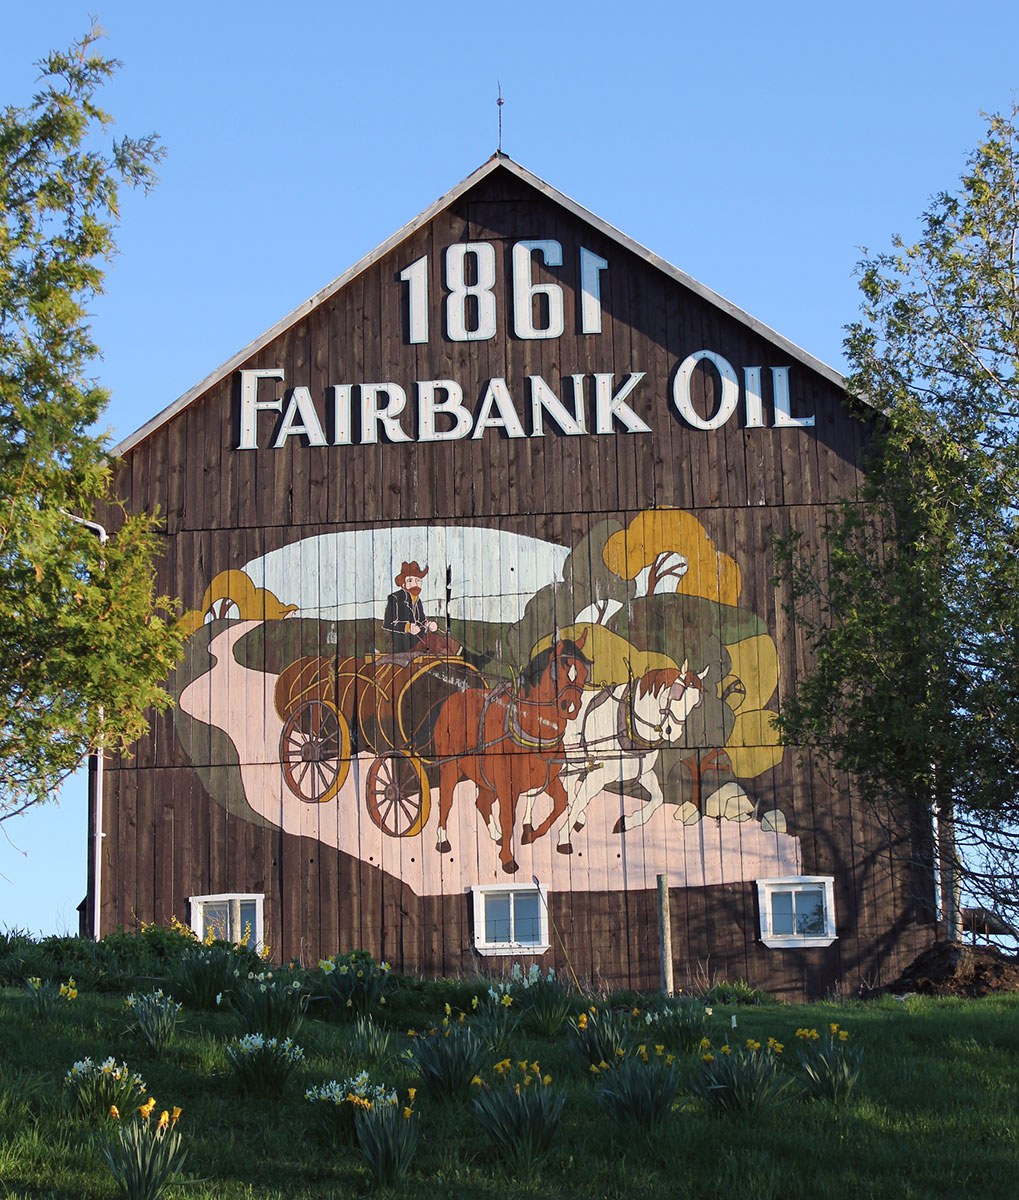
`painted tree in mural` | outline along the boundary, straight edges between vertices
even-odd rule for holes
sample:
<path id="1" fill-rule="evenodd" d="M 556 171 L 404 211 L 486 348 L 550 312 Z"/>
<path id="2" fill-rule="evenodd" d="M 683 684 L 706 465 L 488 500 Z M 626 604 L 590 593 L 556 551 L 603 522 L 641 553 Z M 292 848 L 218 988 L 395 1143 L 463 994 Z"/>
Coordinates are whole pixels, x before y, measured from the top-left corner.
<path id="1" fill-rule="evenodd" d="M 844 503 L 831 517 L 822 559 L 783 549 L 797 618 L 812 648 L 815 667 L 786 704 L 781 723 L 787 740 L 818 745 L 856 778 L 863 796 L 923 821 L 935 815 L 946 914 L 956 915 L 960 872 L 966 898 L 1014 919 L 1019 916 L 1019 305 L 1019 136 L 1015 109 L 989 118 L 985 137 L 969 157 L 958 190 L 934 197 L 915 245 L 895 239 L 892 251 L 862 262 L 862 319 L 849 328 L 850 387 L 887 415 L 878 428 L 873 468 L 860 503 Z M 957 915 L 948 930 L 958 933 Z"/>
<path id="2" fill-rule="evenodd" d="M 97 104 L 98 92 L 120 64 L 95 52 L 100 30 L 95 26 L 80 42 L 41 61 L 39 90 L 28 107 L 6 107 L 0 114 L 0 646 L 0 821 L 51 795 L 55 786 L 96 746 L 130 743 L 146 728 L 145 710 L 170 701 L 160 684 L 176 659 L 180 636 L 165 619 L 167 603 L 154 595 L 152 561 L 157 548 L 154 517 L 124 517 L 106 543 L 67 514 L 87 518 L 111 502 L 105 438 L 92 432 L 108 398 L 88 372 L 98 353 L 88 325 L 87 305 L 103 288 L 103 264 L 113 256 L 119 184 L 150 186 L 160 151 L 153 137 L 108 141 L 102 136 L 111 119 Z"/>

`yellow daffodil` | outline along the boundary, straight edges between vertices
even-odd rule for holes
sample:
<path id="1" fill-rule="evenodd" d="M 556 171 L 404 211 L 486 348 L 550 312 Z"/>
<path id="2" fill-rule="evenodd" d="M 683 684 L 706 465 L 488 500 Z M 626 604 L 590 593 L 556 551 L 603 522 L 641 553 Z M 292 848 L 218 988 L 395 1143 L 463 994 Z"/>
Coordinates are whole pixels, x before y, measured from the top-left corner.
<path id="1" fill-rule="evenodd" d="M 148 1120 L 155 1107 L 156 1102 L 154 1097 L 149 1097 L 147 1103 L 141 1106 L 138 1111 L 145 1120 Z"/>
<path id="2" fill-rule="evenodd" d="M 543 1086 L 548 1086 L 552 1083 L 552 1078 L 550 1074 L 545 1074 L 542 1078 L 542 1082 Z"/>
<path id="3" fill-rule="evenodd" d="M 119 1110 L 116 1105 L 111 1105 L 109 1111 L 109 1115 L 112 1119 L 119 1120 L 120 1118 L 120 1114 Z"/>
<path id="4" fill-rule="evenodd" d="M 182 1108 L 179 1106 L 174 1106 L 171 1116 L 171 1121 L 174 1126 L 179 1119 L 182 1113 Z"/>
<path id="5" fill-rule="evenodd" d="M 483 1080 L 479 1075 L 475 1074 L 471 1080 L 471 1085 L 479 1087 L 483 1086 Z"/>
<path id="6" fill-rule="evenodd" d="M 408 1098 L 413 1105 L 414 1100 L 415 1101 L 417 1093 L 417 1089 L 413 1087 L 408 1089 Z"/>
<path id="7" fill-rule="evenodd" d="M 161 1130 L 168 1128 L 170 1121 L 170 1116 L 168 1110 L 162 1110 L 158 1119 L 158 1129 Z"/>
<path id="8" fill-rule="evenodd" d="M 403 1119 L 408 1120 L 413 1116 L 413 1109 L 408 1106 L 403 1109 Z"/>

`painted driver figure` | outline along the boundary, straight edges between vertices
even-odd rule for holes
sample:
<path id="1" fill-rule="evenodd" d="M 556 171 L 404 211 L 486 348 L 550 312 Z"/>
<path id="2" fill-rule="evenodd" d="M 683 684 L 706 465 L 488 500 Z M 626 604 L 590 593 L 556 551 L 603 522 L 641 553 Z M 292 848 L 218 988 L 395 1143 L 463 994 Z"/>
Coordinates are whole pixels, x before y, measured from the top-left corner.
<path id="1" fill-rule="evenodd" d="M 389 595 L 382 627 L 392 635 L 393 653 L 419 652 L 424 649 L 424 636 L 426 632 L 436 633 L 437 623 L 426 616 L 420 596 L 424 577 L 428 574 L 428 566 L 422 567 L 415 561 L 402 563 L 401 570 L 394 579 L 398 590 Z"/>

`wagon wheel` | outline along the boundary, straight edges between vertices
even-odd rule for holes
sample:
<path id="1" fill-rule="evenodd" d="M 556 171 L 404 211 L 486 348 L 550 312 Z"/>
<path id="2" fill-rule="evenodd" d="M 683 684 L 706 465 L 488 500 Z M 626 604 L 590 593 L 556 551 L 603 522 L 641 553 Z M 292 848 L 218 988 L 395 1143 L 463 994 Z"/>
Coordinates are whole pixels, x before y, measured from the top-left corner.
<path id="1" fill-rule="evenodd" d="M 284 778 L 289 789 L 302 800 L 309 803 L 323 803 L 335 797 L 345 781 L 350 768 L 350 736 L 348 724 L 333 704 L 325 700 L 313 699 L 302 703 L 286 718 L 280 740 L 280 758 Z"/>
<path id="2" fill-rule="evenodd" d="M 430 787 L 423 768 L 418 759 L 402 751 L 395 751 L 375 758 L 369 767 L 366 783 L 366 808 L 373 822 L 386 834 L 393 837 L 409 837 L 420 833 L 427 822 L 430 811 Z"/>

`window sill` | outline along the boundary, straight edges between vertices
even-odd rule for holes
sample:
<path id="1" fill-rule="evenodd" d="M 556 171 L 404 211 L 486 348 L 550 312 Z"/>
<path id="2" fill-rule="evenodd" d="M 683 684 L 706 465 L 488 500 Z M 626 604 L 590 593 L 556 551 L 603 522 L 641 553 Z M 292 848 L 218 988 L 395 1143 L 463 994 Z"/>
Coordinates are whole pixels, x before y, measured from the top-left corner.
<path id="1" fill-rule="evenodd" d="M 813 937 L 793 936 L 782 937 L 778 936 L 768 936 L 760 939 L 765 946 L 772 949 L 798 949 L 827 947 L 838 939 L 834 936 Z"/>
<path id="2" fill-rule="evenodd" d="M 550 944 L 531 944 L 515 943 L 481 944 L 475 943 L 474 949 L 482 956 L 501 956 L 512 955 L 516 956 L 529 955 L 540 955 L 545 953 L 551 948 Z"/>

